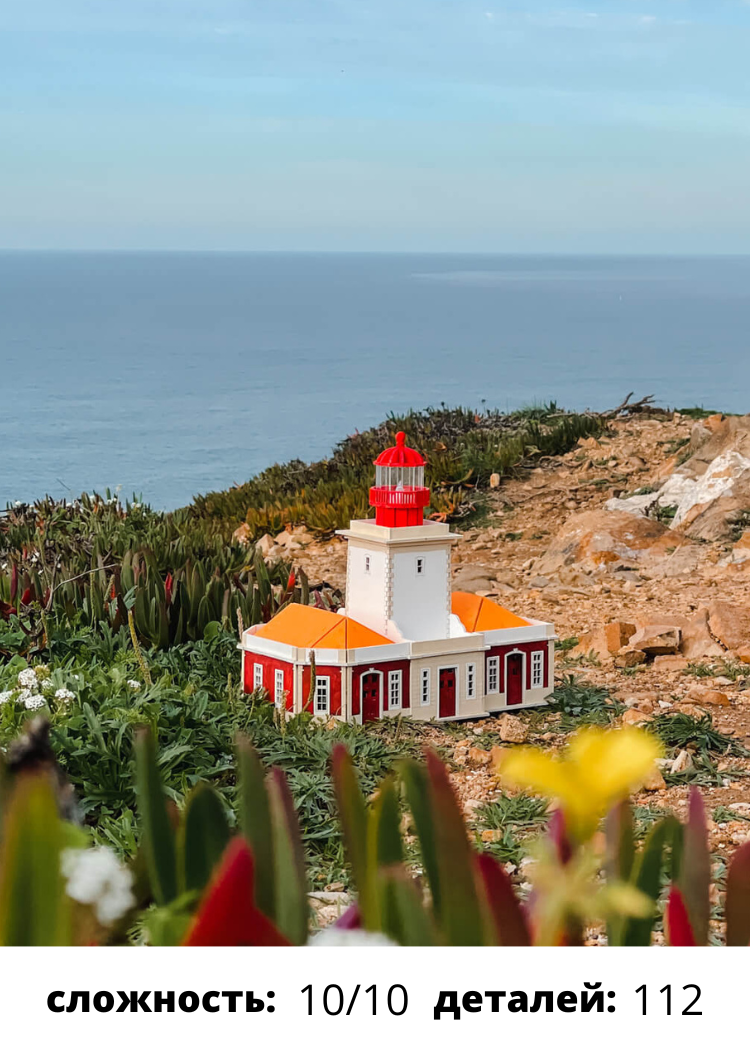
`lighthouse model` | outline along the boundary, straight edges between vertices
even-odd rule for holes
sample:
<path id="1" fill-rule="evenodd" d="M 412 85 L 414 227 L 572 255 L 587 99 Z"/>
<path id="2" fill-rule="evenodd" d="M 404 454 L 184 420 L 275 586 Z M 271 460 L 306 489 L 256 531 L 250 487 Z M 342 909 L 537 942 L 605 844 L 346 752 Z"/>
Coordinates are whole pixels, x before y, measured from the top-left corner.
<path id="1" fill-rule="evenodd" d="M 398 432 L 395 446 L 387 449 L 375 461 L 375 484 L 369 491 L 376 518 L 351 521 L 349 528 L 338 533 L 348 541 L 346 608 L 335 613 L 297 604 L 288 605 L 267 623 L 244 631 L 241 644 L 245 692 L 264 690 L 273 703 L 291 713 L 309 711 L 319 717 L 361 722 L 402 714 L 421 720 L 453 720 L 543 704 L 552 691 L 555 630 L 551 624 L 521 617 L 480 595 L 451 590 L 451 550 L 457 538 L 446 524 L 424 519 L 430 493 L 424 482 L 424 458 L 405 444 L 405 434 Z"/>

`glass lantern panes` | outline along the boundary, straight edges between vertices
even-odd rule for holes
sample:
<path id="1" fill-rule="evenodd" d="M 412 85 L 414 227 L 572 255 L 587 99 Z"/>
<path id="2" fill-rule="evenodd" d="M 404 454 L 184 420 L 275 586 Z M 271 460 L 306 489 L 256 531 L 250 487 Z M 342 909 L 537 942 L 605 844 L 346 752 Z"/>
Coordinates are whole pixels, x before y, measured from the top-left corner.
<path id="1" fill-rule="evenodd" d="M 376 466 L 376 487 L 387 487 L 395 489 L 404 488 L 424 487 L 424 466 Z"/>

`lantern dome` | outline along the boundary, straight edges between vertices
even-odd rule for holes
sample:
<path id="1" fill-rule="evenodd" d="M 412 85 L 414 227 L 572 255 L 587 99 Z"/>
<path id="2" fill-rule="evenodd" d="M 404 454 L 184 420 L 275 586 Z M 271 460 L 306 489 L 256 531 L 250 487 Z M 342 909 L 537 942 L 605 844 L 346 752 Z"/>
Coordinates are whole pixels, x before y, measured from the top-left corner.
<path id="1" fill-rule="evenodd" d="M 373 463 L 378 467 L 396 467 L 403 466 L 416 467 L 425 465 L 425 461 L 419 452 L 405 445 L 406 435 L 402 430 L 396 434 L 396 445 L 385 449 Z"/>
<path id="2" fill-rule="evenodd" d="M 429 501 L 429 490 L 424 483 L 424 472 L 425 460 L 417 451 L 406 446 L 404 432 L 396 433 L 396 445 L 383 451 L 374 462 L 376 469 L 375 485 L 370 489 L 370 504 L 376 508 L 376 524 L 387 527 L 420 526 L 424 519 L 423 512 Z"/>

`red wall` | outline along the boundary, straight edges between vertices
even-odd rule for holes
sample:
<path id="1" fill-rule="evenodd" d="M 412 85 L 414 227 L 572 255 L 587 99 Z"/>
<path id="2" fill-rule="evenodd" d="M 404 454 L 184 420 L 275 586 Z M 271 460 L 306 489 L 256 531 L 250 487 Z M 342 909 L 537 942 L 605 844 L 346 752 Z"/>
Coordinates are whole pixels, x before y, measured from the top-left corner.
<path id="1" fill-rule="evenodd" d="M 341 715 L 342 711 L 341 696 L 341 668 L 337 666 L 316 666 L 316 675 L 330 676 L 330 715 Z M 310 697 L 311 668 L 307 665 L 303 670 L 303 681 L 302 692 L 303 710 L 313 712 L 313 701 Z"/>
<path id="2" fill-rule="evenodd" d="M 549 642 L 541 641 L 491 647 L 485 654 L 487 658 L 491 656 L 499 656 L 499 690 L 502 694 L 505 689 L 505 657 L 509 652 L 520 651 L 526 654 L 526 679 L 525 688 L 530 689 L 532 672 L 530 654 L 535 651 L 544 653 L 544 676 L 543 683 L 546 689 L 550 681 L 549 654 Z M 486 663 L 485 665 L 485 683 L 486 681 Z"/>
<path id="3" fill-rule="evenodd" d="M 275 684 L 275 669 L 282 669 L 284 673 L 284 688 L 286 692 L 286 710 L 293 711 L 293 664 L 276 658 L 253 653 L 245 652 L 244 681 L 245 692 L 250 693 L 254 690 L 254 664 L 260 664 L 263 668 L 263 687 L 266 691 L 270 702 L 274 702 Z"/>
<path id="4" fill-rule="evenodd" d="M 383 672 L 383 678 L 384 704 L 387 704 L 388 678 L 388 671 L 395 670 L 402 670 L 402 701 L 401 710 L 410 710 L 410 662 L 405 660 L 369 665 L 363 665 L 353 668 L 352 675 L 352 714 L 358 716 L 361 711 L 361 677 L 371 671 Z"/>

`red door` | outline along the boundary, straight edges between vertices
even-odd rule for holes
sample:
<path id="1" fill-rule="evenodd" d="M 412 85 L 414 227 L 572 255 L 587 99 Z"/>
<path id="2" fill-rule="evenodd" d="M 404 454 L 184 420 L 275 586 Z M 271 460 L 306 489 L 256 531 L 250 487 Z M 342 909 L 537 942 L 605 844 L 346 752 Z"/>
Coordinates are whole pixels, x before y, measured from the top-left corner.
<path id="1" fill-rule="evenodd" d="M 381 717 L 380 702 L 380 675 L 373 673 L 368 673 L 361 677 L 362 715 L 363 722 L 379 719 Z"/>
<path id="2" fill-rule="evenodd" d="M 445 668 L 440 670 L 439 675 L 439 717 L 444 718 L 456 716 L 456 668 Z"/>
<path id="3" fill-rule="evenodd" d="M 523 697 L 523 682 L 522 678 L 523 670 L 523 657 L 521 653 L 513 653 L 508 656 L 507 661 L 507 705 L 516 705 L 522 703 Z"/>

